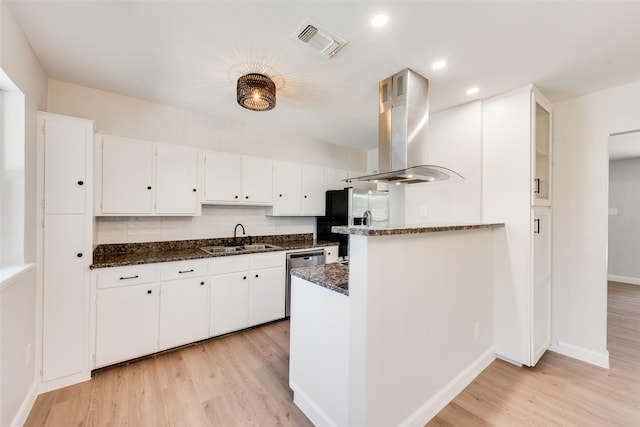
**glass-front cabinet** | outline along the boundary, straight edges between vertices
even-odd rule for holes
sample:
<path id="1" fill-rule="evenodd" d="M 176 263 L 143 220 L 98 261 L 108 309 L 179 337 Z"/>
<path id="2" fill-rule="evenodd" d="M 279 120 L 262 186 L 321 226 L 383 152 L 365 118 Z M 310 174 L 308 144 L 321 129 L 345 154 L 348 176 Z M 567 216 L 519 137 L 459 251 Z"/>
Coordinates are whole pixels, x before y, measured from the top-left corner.
<path id="1" fill-rule="evenodd" d="M 532 145 L 533 149 L 532 158 L 532 171 L 533 175 L 532 188 L 532 199 L 531 204 L 535 206 L 551 206 L 551 152 L 552 148 L 551 139 L 551 105 L 539 94 L 534 91 L 532 93 Z"/>

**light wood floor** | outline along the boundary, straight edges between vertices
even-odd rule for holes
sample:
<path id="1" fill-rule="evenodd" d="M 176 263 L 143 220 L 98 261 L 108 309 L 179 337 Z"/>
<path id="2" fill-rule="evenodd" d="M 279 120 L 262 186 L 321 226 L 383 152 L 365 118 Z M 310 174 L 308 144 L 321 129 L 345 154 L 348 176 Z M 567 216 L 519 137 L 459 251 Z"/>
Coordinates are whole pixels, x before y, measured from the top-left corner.
<path id="1" fill-rule="evenodd" d="M 608 348 L 610 355 L 610 370 L 603 369 L 548 351 L 534 368 L 519 368 L 500 360 L 495 361 L 429 423 L 428 427 L 445 426 L 621 426 L 640 427 L 640 286 L 610 282 L 608 300 Z"/>
<path id="2" fill-rule="evenodd" d="M 192 427 L 209 426 L 313 426 L 292 401 L 292 393 L 288 386 L 289 321 L 281 321 L 236 334 L 227 336 L 96 372 L 90 381 L 39 395 L 25 426 L 53 426 L 57 427 L 86 426 L 106 427 L 125 426 L 155 427 L 168 426 Z"/>
<path id="3" fill-rule="evenodd" d="M 189 426 L 308 426 L 312 425 L 292 402 L 292 394 L 288 387 L 289 323 L 283 321 L 94 373 L 91 381 L 40 395 L 25 426 Z M 623 426 L 640 427 L 640 286 L 609 283 L 609 347 L 611 368 L 607 371 L 551 352 L 546 353 L 535 368 L 519 368 L 497 359 L 468 387 L 430 422 L 427 426 Z"/>

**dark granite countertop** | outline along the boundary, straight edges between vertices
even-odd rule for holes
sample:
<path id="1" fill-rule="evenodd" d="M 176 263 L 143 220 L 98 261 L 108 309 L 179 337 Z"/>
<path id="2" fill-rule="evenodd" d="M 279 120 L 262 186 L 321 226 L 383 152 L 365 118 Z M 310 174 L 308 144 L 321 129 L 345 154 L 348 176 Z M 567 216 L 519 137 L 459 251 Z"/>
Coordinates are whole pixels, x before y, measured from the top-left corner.
<path id="1" fill-rule="evenodd" d="M 413 234 L 437 232 L 450 231 L 457 231 L 504 227 L 504 223 L 478 223 L 476 224 L 456 224 L 434 225 L 418 225 L 395 227 L 378 227 L 356 226 L 336 226 L 332 227 L 332 232 L 340 234 L 348 234 L 368 236 L 381 236 L 405 234 Z"/>
<path id="2" fill-rule="evenodd" d="M 340 263 L 333 263 L 329 264 L 326 264 L 308 267 L 302 267 L 291 270 L 291 275 L 308 281 L 331 290 L 349 296 L 349 291 L 348 286 L 349 270 L 348 265 Z"/>
<path id="3" fill-rule="evenodd" d="M 278 246 L 279 248 L 260 250 L 248 250 L 232 253 L 223 253 L 212 255 L 201 250 L 202 247 L 228 245 L 232 238 L 187 240 L 158 242 L 98 245 L 93 251 L 93 263 L 90 267 L 91 269 L 122 266 L 197 259 L 279 251 L 287 251 L 337 245 L 337 242 L 315 241 L 312 233 L 299 234 L 258 236 L 252 237 L 252 244 L 268 244 Z M 237 245 L 249 244 L 248 236 L 237 237 Z"/>

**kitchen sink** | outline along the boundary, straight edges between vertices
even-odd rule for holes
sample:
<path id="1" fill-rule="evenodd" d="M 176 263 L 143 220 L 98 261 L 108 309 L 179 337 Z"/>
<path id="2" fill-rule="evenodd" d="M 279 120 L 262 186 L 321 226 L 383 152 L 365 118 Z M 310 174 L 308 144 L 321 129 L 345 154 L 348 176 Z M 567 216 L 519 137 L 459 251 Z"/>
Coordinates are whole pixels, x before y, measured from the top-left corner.
<path id="1" fill-rule="evenodd" d="M 278 246 L 267 244 L 251 244 L 253 245 L 230 246 L 215 246 L 205 247 L 199 248 L 209 254 L 213 255 L 229 253 L 237 253 L 247 251 L 257 251 L 275 249 L 280 249 L 280 247 Z"/>
<path id="2" fill-rule="evenodd" d="M 255 250 L 261 250 L 278 249 L 282 249 L 278 246 L 267 244 L 253 244 L 251 245 L 243 245 L 242 247 L 246 250 L 254 251 Z"/>
<path id="3" fill-rule="evenodd" d="M 202 250 L 212 255 L 228 253 L 232 253 L 244 251 L 245 250 L 243 246 L 212 246 L 208 247 L 204 247 L 200 248 Z"/>

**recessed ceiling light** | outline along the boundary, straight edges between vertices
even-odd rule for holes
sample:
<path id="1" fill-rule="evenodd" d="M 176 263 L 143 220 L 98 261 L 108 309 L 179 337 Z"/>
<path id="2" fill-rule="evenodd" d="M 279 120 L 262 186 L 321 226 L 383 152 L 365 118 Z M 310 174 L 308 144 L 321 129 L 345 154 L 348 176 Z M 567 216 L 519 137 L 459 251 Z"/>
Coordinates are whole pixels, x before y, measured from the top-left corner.
<path id="1" fill-rule="evenodd" d="M 438 60 L 432 64 L 432 68 L 438 70 L 436 69 L 441 69 L 445 67 L 447 63 L 443 60 Z"/>
<path id="2" fill-rule="evenodd" d="M 479 88 L 477 87 L 472 87 L 468 89 L 467 88 L 466 94 L 471 95 L 475 94 L 479 92 Z"/>
<path id="3" fill-rule="evenodd" d="M 381 15 L 377 15 L 372 18 L 371 23 L 374 27 L 381 27 L 387 24 L 388 20 L 388 16 L 387 15 L 379 14 Z"/>

